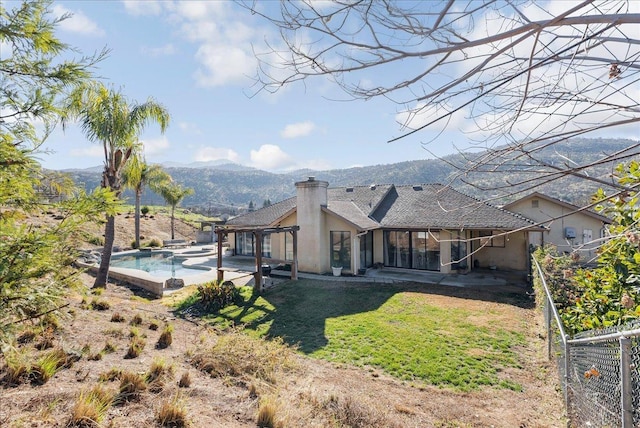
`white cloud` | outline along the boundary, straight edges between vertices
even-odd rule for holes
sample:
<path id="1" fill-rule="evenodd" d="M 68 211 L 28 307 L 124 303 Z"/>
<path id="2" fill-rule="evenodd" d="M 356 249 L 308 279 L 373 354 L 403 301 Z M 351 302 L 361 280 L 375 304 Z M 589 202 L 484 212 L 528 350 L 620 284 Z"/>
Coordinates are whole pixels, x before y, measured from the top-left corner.
<path id="1" fill-rule="evenodd" d="M 313 130 L 315 130 L 316 126 L 312 121 L 307 121 L 286 125 L 285 128 L 281 132 L 281 136 L 284 138 L 296 138 L 310 135 Z"/>
<path id="2" fill-rule="evenodd" d="M 87 158 L 85 157 L 94 158 L 104 158 L 104 151 L 102 145 L 92 145 L 90 146 L 85 146 L 78 148 L 70 150 L 70 155 L 73 157 L 78 157 Z"/>
<path id="3" fill-rule="evenodd" d="M 124 0 L 123 3 L 128 14 L 136 16 L 141 15 L 153 15 L 151 16 L 159 15 L 162 11 L 162 5 L 160 1 L 154 0 Z"/>
<path id="4" fill-rule="evenodd" d="M 142 53 L 152 57 L 169 56 L 175 54 L 177 50 L 174 44 L 169 43 L 159 47 L 142 47 L 141 49 Z"/>
<path id="5" fill-rule="evenodd" d="M 252 73 L 255 67 L 255 59 L 246 51 L 237 47 L 221 45 L 205 44 L 198 49 L 196 56 L 196 60 L 204 66 L 200 68 L 194 73 L 195 78 L 199 85 L 206 87 L 210 87 L 221 86 L 230 83 L 240 83 L 246 81 L 247 75 Z"/>
<path id="6" fill-rule="evenodd" d="M 201 130 L 197 125 L 197 124 L 189 122 L 179 122 L 178 125 L 179 128 L 186 133 L 193 135 L 201 135 L 203 134 Z"/>
<path id="7" fill-rule="evenodd" d="M 251 150 L 250 154 L 252 166 L 253 166 L 259 169 L 270 170 L 283 170 L 295 166 L 296 163 L 292 157 L 281 150 L 281 148 L 276 145 L 266 144 L 261 146 L 258 150 Z"/>
<path id="8" fill-rule="evenodd" d="M 53 6 L 53 13 L 56 17 L 60 17 L 66 14 L 70 14 L 70 17 L 60 22 L 59 26 L 61 30 L 74 33 L 93 36 L 105 36 L 105 31 L 99 27 L 96 23 L 89 18 L 80 11 L 72 11 L 58 4 Z"/>
<path id="9" fill-rule="evenodd" d="M 146 139 L 142 141 L 143 143 L 145 155 L 153 156 L 166 151 L 170 146 L 170 144 L 167 138 L 163 136 L 159 138 L 153 139 Z"/>
<path id="10" fill-rule="evenodd" d="M 200 147 L 196 152 L 193 160 L 203 162 L 219 160 L 228 160 L 235 163 L 239 163 L 240 159 L 238 153 L 231 149 L 226 148 L 204 147 Z"/>

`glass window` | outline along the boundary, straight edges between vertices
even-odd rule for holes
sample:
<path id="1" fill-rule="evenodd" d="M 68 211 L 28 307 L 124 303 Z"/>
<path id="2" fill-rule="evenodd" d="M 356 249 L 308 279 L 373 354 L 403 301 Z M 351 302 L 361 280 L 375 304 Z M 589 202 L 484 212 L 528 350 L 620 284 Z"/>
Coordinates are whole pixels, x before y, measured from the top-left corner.
<path id="1" fill-rule="evenodd" d="M 336 267 L 340 266 L 344 269 L 351 270 L 350 232 L 346 231 L 330 231 L 331 251 L 331 266 Z"/>
<path id="2" fill-rule="evenodd" d="M 367 268 L 373 266 L 373 232 L 369 230 L 366 234 L 359 237 L 360 241 L 360 268 Z"/>
<path id="3" fill-rule="evenodd" d="M 467 256 L 467 243 L 464 234 L 457 233 L 453 235 L 451 243 L 451 260 L 453 269 L 466 269 L 468 265 L 466 258 Z"/>
<path id="4" fill-rule="evenodd" d="M 385 266 L 440 271 L 440 253 L 439 232 L 421 231 L 384 231 L 383 235 L 384 239 L 383 245 Z"/>
<path id="5" fill-rule="evenodd" d="M 271 236 L 272 235 L 268 234 L 262 236 L 262 257 L 265 257 L 270 258 L 271 256 Z"/>

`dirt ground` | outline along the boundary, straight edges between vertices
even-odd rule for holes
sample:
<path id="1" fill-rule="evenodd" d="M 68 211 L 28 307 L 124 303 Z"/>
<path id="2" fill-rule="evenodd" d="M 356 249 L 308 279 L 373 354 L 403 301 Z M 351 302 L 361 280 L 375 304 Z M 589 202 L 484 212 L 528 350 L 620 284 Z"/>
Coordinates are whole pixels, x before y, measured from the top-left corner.
<path id="1" fill-rule="evenodd" d="M 123 427 L 144 427 L 159 426 L 155 418 L 164 402 L 178 401 L 184 405 L 190 427 L 256 427 L 260 408 L 270 401 L 277 423 L 273 426 L 290 427 L 325 427 L 329 426 L 378 427 L 564 427 L 562 397 L 558 390 L 557 373 L 546 359 L 541 316 L 535 310 L 491 301 L 447 295 L 445 288 L 430 296 L 430 303 L 450 307 L 463 307 L 477 311 L 479 323 L 513 322 L 525 326 L 527 345 L 519 350 L 521 368 L 510 369 L 502 375 L 523 386 L 523 392 L 492 388 L 465 393 L 397 380 L 374 368 L 361 368 L 324 362 L 293 352 L 291 368 L 278 372 L 277 379 L 267 380 L 242 375 L 213 377 L 193 366 L 194 356 L 216 344 L 228 333 L 217 331 L 198 322 L 177 317 L 165 301 L 150 299 L 138 290 L 111 283 L 99 297 L 89 291 L 94 278 L 85 274 L 82 278 L 86 288 L 70 296 L 65 318 L 54 335 L 52 346 L 81 354 L 80 359 L 42 385 L 23 383 L 17 386 L 0 385 L 0 427 L 66 427 L 78 396 L 96 384 L 103 384 L 107 389 L 118 390 L 117 381 L 99 382 L 98 378 L 113 369 L 146 374 L 153 362 L 161 359 L 171 366 L 172 375 L 159 391 L 145 390 L 139 399 L 123 405 L 111 406 L 101 424 L 88 426 Z M 129 342 L 130 322 L 137 316 L 142 319 L 139 329 L 147 345 L 137 358 L 124 358 Z M 165 324 L 173 325 L 173 341 L 166 350 L 155 347 Z M 130 241 L 133 227 L 119 217 L 116 223 L 121 242 Z M 107 353 L 98 361 L 87 357 L 101 350 L 107 341 L 116 347 L 115 352 Z M 98 311 L 87 306 L 92 299 L 109 302 L 109 309 Z M 47 351 L 37 351 L 34 346 L 40 339 L 21 345 L 23 352 L 35 355 Z M 164 238 L 157 231 L 165 220 L 148 221 L 154 227 L 144 234 L 156 233 L 159 240 Z M 179 387 L 178 381 L 187 372 L 191 381 L 189 387 Z M 5 360 L 0 356 L 0 381 L 6 374 Z M 122 317 L 124 322 L 112 322 L 114 312 Z M 157 331 L 147 328 L 154 322 L 161 326 Z M 191 239 L 187 229 L 180 238 Z"/>

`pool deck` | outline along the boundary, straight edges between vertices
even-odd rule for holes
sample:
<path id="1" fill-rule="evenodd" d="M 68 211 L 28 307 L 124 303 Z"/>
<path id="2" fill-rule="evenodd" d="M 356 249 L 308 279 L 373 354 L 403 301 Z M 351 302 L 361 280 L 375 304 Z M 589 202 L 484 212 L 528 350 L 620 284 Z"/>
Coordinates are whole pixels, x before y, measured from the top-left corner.
<path id="1" fill-rule="evenodd" d="M 383 269 L 368 269 L 364 275 L 335 277 L 330 275 L 322 275 L 299 272 L 299 278 L 334 281 L 378 283 L 389 283 L 412 282 L 478 289 L 486 289 L 500 292 L 523 293 L 528 290 L 526 272 L 506 272 L 486 270 L 479 270 L 464 274 L 443 274 L 438 272 L 420 271 L 405 269 L 381 268 Z M 200 270 L 200 272 L 180 278 L 185 286 L 217 280 L 217 255 L 214 246 L 192 246 L 181 249 L 161 250 L 173 252 L 175 257 L 183 260 L 183 266 Z M 143 288 L 159 296 L 172 293 L 181 287 L 167 287 L 165 280 L 136 269 L 118 268 L 112 267 L 109 274 L 111 278 L 124 281 Z M 223 255 L 224 279 L 231 281 L 238 286 L 254 284 L 255 258 L 246 256 L 229 256 Z M 266 281 L 265 286 L 273 284 L 276 279 L 290 279 L 290 272 L 273 269 Z M 95 264 L 78 263 L 92 270 L 98 270 Z M 135 250 L 113 254 L 118 255 L 138 252 Z"/>

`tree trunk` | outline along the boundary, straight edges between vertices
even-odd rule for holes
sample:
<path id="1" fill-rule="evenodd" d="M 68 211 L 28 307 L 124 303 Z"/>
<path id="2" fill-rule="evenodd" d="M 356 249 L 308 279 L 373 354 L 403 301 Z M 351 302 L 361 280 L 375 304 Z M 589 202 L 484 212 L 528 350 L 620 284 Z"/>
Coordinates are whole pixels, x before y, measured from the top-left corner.
<path id="1" fill-rule="evenodd" d="M 135 196 L 135 247 L 140 250 L 140 209 L 141 191 L 137 190 L 136 189 Z"/>
<path id="2" fill-rule="evenodd" d="M 109 265 L 112 253 L 115 236 L 115 217 L 106 215 L 105 236 L 105 242 L 100 265 L 93 287 L 94 288 L 106 288 L 108 280 Z"/>
<path id="3" fill-rule="evenodd" d="M 172 206 L 171 215 L 171 238 L 172 240 L 175 239 L 174 236 L 174 216 L 175 206 Z"/>

